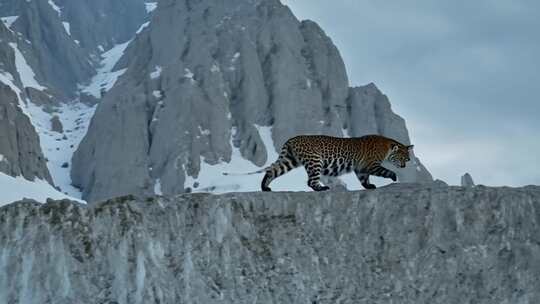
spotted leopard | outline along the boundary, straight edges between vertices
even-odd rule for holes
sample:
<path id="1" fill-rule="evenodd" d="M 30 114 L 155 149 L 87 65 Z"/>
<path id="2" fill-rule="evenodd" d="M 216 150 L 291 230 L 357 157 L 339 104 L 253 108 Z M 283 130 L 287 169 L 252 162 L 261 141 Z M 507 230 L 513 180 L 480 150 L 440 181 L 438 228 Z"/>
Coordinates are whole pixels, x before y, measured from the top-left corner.
<path id="1" fill-rule="evenodd" d="M 261 184 L 262 191 L 271 191 L 270 184 L 273 180 L 295 168 L 303 165 L 308 175 L 308 186 L 317 191 L 324 191 L 330 188 L 321 184 L 320 180 L 321 176 L 338 176 L 353 171 L 365 189 L 373 189 L 377 187 L 369 182 L 369 176 L 372 175 L 397 180 L 396 173 L 382 166 L 383 161 L 387 160 L 397 167 L 404 168 L 410 159 L 409 152 L 413 147 L 412 145 L 404 145 L 392 139 L 378 135 L 371 135 L 355 138 L 341 138 L 318 135 L 303 135 L 289 139 L 283 146 L 277 160 L 268 167 L 258 172 L 266 172 Z"/>

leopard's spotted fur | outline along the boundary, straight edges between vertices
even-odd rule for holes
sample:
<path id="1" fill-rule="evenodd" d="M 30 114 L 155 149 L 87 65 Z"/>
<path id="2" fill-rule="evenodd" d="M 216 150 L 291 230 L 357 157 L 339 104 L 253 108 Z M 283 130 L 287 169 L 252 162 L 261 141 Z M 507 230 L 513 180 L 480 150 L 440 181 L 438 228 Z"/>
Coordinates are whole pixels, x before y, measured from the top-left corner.
<path id="1" fill-rule="evenodd" d="M 321 175 L 336 176 L 349 172 L 354 171 L 364 188 L 373 190 L 377 187 L 369 182 L 369 175 L 373 175 L 397 180 L 396 174 L 392 171 L 381 166 L 383 161 L 388 160 L 398 167 L 404 168 L 409 158 L 409 150 L 414 146 L 406 146 L 394 140 L 378 135 L 369 135 L 357 138 L 341 138 L 315 135 L 311 136 L 304 135 L 289 139 L 283 146 L 279 158 L 265 170 L 266 173 L 260 186 L 263 191 L 271 191 L 269 184 L 276 178 L 301 165 L 306 169 L 308 176 L 308 186 L 317 191 L 324 191 L 330 188 L 321 184 L 320 179 Z"/>

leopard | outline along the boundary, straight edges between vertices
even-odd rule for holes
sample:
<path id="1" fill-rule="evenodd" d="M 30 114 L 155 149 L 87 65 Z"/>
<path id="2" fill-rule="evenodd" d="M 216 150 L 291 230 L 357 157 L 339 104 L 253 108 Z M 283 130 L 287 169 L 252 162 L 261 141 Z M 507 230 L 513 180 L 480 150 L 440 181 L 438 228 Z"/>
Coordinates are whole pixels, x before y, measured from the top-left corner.
<path id="1" fill-rule="evenodd" d="M 320 182 L 321 176 L 331 176 L 336 177 L 353 171 L 363 187 L 369 190 L 378 188 L 368 180 L 371 175 L 390 179 L 396 183 L 397 177 L 395 172 L 382 166 L 384 161 L 388 161 L 398 168 L 405 168 L 410 159 L 410 153 L 415 145 L 405 145 L 393 139 L 380 135 L 367 135 L 360 137 L 344 138 L 321 135 L 300 135 L 288 139 L 282 146 L 278 159 L 269 166 L 253 173 L 265 173 L 261 183 L 261 190 L 265 192 L 272 191 L 269 185 L 275 179 L 298 167 L 303 166 L 307 173 L 308 178 L 307 185 L 315 191 L 325 191 L 331 189 Z"/>

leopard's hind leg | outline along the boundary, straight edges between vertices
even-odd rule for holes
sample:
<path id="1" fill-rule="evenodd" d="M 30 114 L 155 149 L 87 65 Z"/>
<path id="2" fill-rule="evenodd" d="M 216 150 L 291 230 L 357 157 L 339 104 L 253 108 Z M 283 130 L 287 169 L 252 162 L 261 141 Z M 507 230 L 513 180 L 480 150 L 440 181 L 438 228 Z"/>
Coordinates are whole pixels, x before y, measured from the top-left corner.
<path id="1" fill-rule="evenodd" d="M 271 188 L 269 186 L 272 181 L 278 177 L 281 176 L 295 168 L 299 166 L 299 163 L 296 159 L 287 145 L 284 145 L 281 152 L 279 157 L 274 163 L 269 166 L 261 183 L 261 191 L 271 191 Z"/>
<path id="2" fill-rule="evenodd" d="M 323 185 L 320 181 L 322 168 L 322 164 L 320 160 L 321 159 L 317 159 L 313 158 L 305 162 L 304 165 L 305 168 L 308 176 L 308 186 L 312 188 L 315 191 L 325 191 L 331 189 L 327 186 Z"/>

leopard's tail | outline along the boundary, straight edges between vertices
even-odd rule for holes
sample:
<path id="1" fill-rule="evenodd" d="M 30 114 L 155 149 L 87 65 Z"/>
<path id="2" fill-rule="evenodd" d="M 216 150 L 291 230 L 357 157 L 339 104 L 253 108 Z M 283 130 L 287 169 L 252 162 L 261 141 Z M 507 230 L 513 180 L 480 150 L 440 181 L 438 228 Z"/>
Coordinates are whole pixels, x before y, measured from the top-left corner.
<path id="1" fill-rule="evenodd" d="M 251 175 L 258 174 L 266 172 L 266 170 L 270 169 L 270 167 L 267 167 L 256 171 L 244 173 L 239 173 L 223 172 L 222 174 L 226 176 L 240 176 Z"/>

